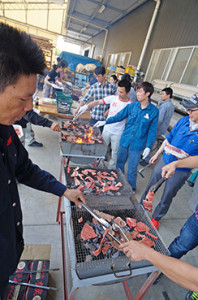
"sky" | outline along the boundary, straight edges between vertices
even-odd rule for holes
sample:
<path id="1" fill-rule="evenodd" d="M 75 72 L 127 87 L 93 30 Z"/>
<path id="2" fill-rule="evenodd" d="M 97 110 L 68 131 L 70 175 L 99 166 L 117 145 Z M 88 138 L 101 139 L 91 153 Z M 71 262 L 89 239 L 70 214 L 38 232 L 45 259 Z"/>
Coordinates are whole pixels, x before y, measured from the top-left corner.
<path id="1" fill-rule="evenodd" d="M 76 54 L 80 54 L 80 46 L 76 44 L 68 43 L 70 42 L 65 42 L 63 36 L 59 36 L 57 39 L 57 49 L 61 50 L 59 51 L 64 51 L 71 52 Z"/>

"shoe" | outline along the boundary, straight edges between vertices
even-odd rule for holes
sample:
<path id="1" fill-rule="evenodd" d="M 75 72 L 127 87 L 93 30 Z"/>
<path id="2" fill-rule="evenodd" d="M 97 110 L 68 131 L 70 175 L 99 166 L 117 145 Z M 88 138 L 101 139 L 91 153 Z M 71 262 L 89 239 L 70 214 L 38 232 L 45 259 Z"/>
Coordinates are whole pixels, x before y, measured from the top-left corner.
<path id="1" fill-rule="evenodd" d="M 150 225 L 152 225 L 157 229 L 158 229 L 160 225 L 159 221 L 158 221 L 153 218 L 151 220 L 152 224 Z"/>
<path id="2" fill-rule="evenodd" d="M 27 145 L 30 147 L 43 147 L 43 144 L 36 141 L 35 141 L 30 144 Z"/>
<path id="3" fill-rule="evenodd" d="M 190 291 L 186 294 L 185 299 L 186 300 L 198 300 L 198 293 L 197 293 Z"/>

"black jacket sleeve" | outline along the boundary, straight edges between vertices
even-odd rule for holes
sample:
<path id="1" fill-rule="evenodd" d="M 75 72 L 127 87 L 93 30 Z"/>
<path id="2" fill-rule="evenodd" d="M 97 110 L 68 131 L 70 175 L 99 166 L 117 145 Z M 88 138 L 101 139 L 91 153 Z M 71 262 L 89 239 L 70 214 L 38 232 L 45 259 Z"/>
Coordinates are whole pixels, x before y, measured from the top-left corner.
<path id="1" fill-rule="evenodd" d="M 23 118 L 27 121 L 35 125 L 37 125 L 45 127 L 51 127 L 51 126 L 53 122 L 37 114 L 35 111 L 31 110 L 27 112 Z"/>

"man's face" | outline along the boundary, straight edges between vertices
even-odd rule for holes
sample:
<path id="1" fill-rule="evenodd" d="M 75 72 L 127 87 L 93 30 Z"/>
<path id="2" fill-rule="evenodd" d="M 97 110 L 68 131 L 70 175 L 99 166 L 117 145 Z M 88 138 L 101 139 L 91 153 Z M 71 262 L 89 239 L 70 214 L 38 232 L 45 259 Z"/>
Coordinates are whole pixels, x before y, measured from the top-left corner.
<path id="1" fill-rule="evenodd" d="M 118 85 L 118 93 L 119 97 L 121 100 L 127 98 L 128 93 L 126 93 L 125 87 L 119 87 Z"/>
<path id="2" fill-rule="evenodd" d="M 162 91 L 161 94 L 161 100 L 164 101 L 170 98 L 170 95 L 167 95 L 165 91 Z"/>
<path id="3" fill-rule="evenodd" d="M 146 94 L 143 88 L 139 88 L 141 89 L 137 89 L 136 93 L 137 95 L 137 100 L 141 102 L 148 99 L 150 94 L 150 92 L 146 92 Z"/>
<path id="4" fill-rule="evenodd" d="M 96 75 L 95 73 L 95 76 L 99 83 L 103 83 L 105 80 L 105 75 L 100 74 Z"/>
<path id="5" fill-rule="evenodd" d="M 22 118 L 25 114 L 25 113 L 33 108 L 32 101 L 32 97 L 36 89 L 37 80 L 37 76 L 35 75 L 31 75 L 27 76 L 21 75 L 19 79 L 15 84 L 7 86 L 4 91 L 0 94 L 0 124 L 7 125 L 11 125 Z"/>
<path id="6" fill-rule="evenodd" d="M 193 122 L 198 124 L 198 106 L 197 108 L 193 108 L 188 110 L 189 118 L 190 116 L 191 121 L 193 121 Z"/>

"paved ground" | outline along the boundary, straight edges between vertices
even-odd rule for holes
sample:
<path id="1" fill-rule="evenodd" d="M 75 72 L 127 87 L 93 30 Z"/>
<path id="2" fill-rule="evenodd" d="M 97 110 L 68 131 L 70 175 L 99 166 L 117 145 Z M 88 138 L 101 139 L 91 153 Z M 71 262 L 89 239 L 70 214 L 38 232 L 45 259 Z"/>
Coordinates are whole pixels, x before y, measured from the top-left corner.
<path id="1" fill-rule="evenodd" d="M 55 222 L 58 197 L 42 192 L 40 192 L 19 184 L 19 189 L 22 205 L 24 224 L 24 233 L 25 243 L 30 244 L 51 244 L 51 260 L 50 264 L 51 268 L 60 268 L 60 271 L 51 272 L 51 281 L 57 288 L 57 293 L 47 297 L 50 299 L 63 300 L 62 275 L 61 240 L 60 229 L 60 225 Z M 35 148 L 27 147 L 31 159 L 42 168 L 49 171 L 58 178 L 60 169 L 59 139 L 58 134 L 53 132 L 49 129 L 37 126 L 33 126 L 36 134 L 36 139 L 44 144 L 44 148 Z M 159 231 L 165 243 L 168 245 L 179 232 L 186 219 L 193 213 L 189 208 L 188 201 L 192 193 L 192 189 L 186 184 L 180 191 L 173 203 L 169 212 L 161 222 Z M 101 300 L 105 299 L 110 300 L 115 300 L 126 299 L 124 291 L 121 283 L 108 286 L 90 286 L 86 288 L 82 288 L 77 291 L 75 298 L 77 300 L 83 299 L 90 300 Z M 151 288 L 144 298 L 146 300 L 169 300 L 180 300 L 185 298 L 186 290 L 180 287 L 168 279 L 164 277 L 159 284 Z M 129 280 L 129 286 L 134 297 L 146 278 L 146 274 Z M 139 199 L 147 183 L 152 170 L 148 169 L 144 171 L 145 179 L 138 177 L 137 187 L 137 198 Z M 184 260 L 194 265 L 198 266 L 197 256 L 198 254 L 198 248 L 185 255 Z M 159 201 L 161 192 L 157 192 L 155 204 Z"/>

